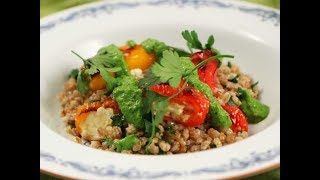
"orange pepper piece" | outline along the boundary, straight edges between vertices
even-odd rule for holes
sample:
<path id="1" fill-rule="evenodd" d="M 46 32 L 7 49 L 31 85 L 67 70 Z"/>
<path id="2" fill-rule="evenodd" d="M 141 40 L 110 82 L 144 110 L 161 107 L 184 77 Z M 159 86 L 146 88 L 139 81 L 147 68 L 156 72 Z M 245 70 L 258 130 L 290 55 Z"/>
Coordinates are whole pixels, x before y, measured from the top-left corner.
<path id="1" fill-rule="evenodd" d="M 146 70 L 147 69 L 156 61 L 156 57 L 155 57 L 154 53 L 148 54 L 144 48 L 140 45 L 137 45 L 132 48 L 125 46 L 121 47 L 120 49 L 124 54 L 125 59 L 129 70 L 136 69 Z"/>
<path id="2" fill-rule="evenodd" d="M 99 90 L 106 89 L 106 83 L 105 81 L 100 74 L 96 73 L 98 74 L 94 74 L 91 78 L 89 85 L 90 89 L 94 91 Z M 109 72 L 110 75 L 114 77 L 115 77 L 115 74 L 113 72 Z"/>
<path id="3" fill-rule="evenodd" d="M 109 98 L 102 102 L 99 101 L 91 103 L 85 103 L 81 106 L 79 106 L 75 115 L 75 126 L 78 133 L 81 134 L 81 125 L 87 118 L 87 117 L 91 111 L 95 111 L 99 108 L 101 107 L 108 108 L 112 108 L 115 115 L 116 114 L 121 113 L 118 105 L 116 101 L 111 98 Z"/>

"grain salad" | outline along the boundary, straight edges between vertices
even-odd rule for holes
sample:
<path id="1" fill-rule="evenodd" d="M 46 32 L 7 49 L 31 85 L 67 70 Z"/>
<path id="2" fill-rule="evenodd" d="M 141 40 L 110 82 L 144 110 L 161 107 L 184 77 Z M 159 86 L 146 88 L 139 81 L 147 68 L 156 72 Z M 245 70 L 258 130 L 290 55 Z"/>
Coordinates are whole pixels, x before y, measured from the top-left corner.
<path id="1" fill-rule="evenodd" d="M 193 152 L 216 148 L 242 140 L 248 137 L 248 123 L 255 124 L 265 119 L 269 113 L 269 107 L 259 101 L 259 93 L 258 82 L 253 80 L 250 76 L 240 71 L 240 69 L 232 60 L 226 61 L 227 58 L 235 58 L 231 55 L 225 55 L 213 47 L 214 41 L 213 35 L 209 36 L 205 46 L 200 42 L 195 31 L 186 31 L 182 31 L 182 37 L 186 40 L 189 51 L 174 47 L 155 39 L 149 38 L 139 44 L 132 40 L 128 41 L 126 45 L 119 47 L 112 44 L 98 50 L 97 54 L 90 58 L 84 58 L 72 51 L 84 63 L 81 67 L 74 69 L 70 72 L 69 79 L 65 82 L 63 91 L 58 95 L 61 106 L 61 116 L 66 126 L 66 131 L 73 136 L 75 142 L 101 150 L 132 154 L 172 154 Z"/>

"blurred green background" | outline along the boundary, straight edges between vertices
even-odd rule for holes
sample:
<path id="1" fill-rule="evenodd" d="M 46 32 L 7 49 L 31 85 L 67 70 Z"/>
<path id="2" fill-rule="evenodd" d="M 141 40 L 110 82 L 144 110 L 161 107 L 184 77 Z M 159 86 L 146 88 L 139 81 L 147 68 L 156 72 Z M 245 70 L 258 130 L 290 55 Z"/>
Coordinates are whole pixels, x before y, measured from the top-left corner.
<path id="1" fill-rule="evenodd" d="M 83 4 L 98 1 L 100 0 L 40 0 L 40 17 L 43 17 L 58 11 L 62 10 L 76 6 Z M 276 180 L 280 179 L 280 168 L 277 168 L 277 169 L 258 175 L 248 178 L 245 179 L 247 180 Z M 244 1 L 261 4 L 264 5 L 275 8 L 279 9 L 280 7 L 280 0 L 242 0 Z M 59 179 L 42 173 L 40 173 L 40 179 L 43 180 L 57 180 Z"/>
<path id="2" fill-rule="evenodd" d="M 43 17 L 52 13 L 65 9 L 79 5 L 92 2 L 98 1 L 100 0 L 40 0 L 40 16 Z M 257 3 L 260 4 L 275 8 L 280 8 L 280 0 L 244 0 L 244 1 Z"/>

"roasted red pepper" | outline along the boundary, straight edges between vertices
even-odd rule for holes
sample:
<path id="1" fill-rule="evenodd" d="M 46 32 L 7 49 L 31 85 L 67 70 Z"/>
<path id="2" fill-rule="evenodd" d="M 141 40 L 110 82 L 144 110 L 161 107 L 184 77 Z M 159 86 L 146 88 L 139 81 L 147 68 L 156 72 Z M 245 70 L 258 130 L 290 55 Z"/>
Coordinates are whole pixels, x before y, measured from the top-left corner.
<path id="1" fill-rule="evenodd" d="M 174 98 L 170 99 L 169 104 L 168 111 L 164 118 L 166 120 L 171 120 L 177 122 L 186 126 L 198 126 L 204 122 L 209 110 L 209 105 L 210 103 L 206 96 L 201 93 L 200 91 L 196 90 L 192 87 L 189 86 L 176 96 Z M 183 80 L 178 88 L 173 88 L 167 84 L 159 84 L 152 87 L 150 89 L 164 96 L 169 96 L 173 95 L 179 91 L 184 83 Z"/>
<path id="2" fill-rule="evenodd" d="M 231 106 L 227 104 L 223 105 L 225 106 L 221 106 L 229 113 L 231 120 L 232 118 L 232 124 L 231 128 L 235 133 L 242 131 L 248 131 L 248 123 L 246 118 L 244 114 L 237 106 L 233 105 Z M 219 60 L 212 60 L 214 61 L 210 61 L 205 65 L 201 68 L 198 69 L 198 72 L 199 78 L 202 82 L 207 83 L 213 92 L 216 86 L 216 81 L 219 63 Z M 210 51 L 212 50 L 206 50 L 198 52 L 197 52 L 191 55 L 192 60 L 195 65 L 208 58 L 214 56 L 214 54 Z"/>
<path id="3" fill-rule="evenodd" d="M 167 84 L 158 84 L 151 87 L 150 90 L 151 90 L 158 93 L 159 94 L 163 96 L 170 96 L 176 94 L 182 87 L 185 81 L 183 80 L 182 79 L 178 87 L 176 88 L 174 88 L 170 86 Z"/>
<path id="4" fill-rule="evenodd" d="M 214 91 L 216 85 L 216 81 L 217 71 L 219 63 L 219 59 L 210 61 L 200 68 L 198 70 L 199 79 L 203 82 L 207 84 L 208 84 L 212 91 Z M 212 50 L 202 50 L 204 51 L 197 52 L 191 55 L 192 62 L 196 65 L 202 61 L 214 55 L 211 51 Z"/>
<path id="5" fill-rule="evenodd" d="M 226 103 L 224 106 L 222 106 L 229 114 L 232 121 L 232 125 L 231 128 L 235 133 L 243 131 L 248 131 L 248 123 L 246 118 L 243 112 L 235 105 L 230 105 Z"/>

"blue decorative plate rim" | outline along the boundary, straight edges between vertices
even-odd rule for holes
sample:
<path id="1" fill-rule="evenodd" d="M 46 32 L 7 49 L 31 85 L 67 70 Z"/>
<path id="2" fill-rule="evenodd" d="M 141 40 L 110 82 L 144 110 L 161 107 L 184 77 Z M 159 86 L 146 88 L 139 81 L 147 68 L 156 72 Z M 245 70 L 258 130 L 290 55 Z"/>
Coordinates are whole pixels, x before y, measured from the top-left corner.
<path id="1" fill-rule="evenodd" d="M 78 162 L 72 161 L 67 161 L 58 158 L 48 152 L 40 151 L 40 159 L 49 162 L 65 167 L 68 167 L 78 171 L 94 175 L 100 177 L 112 177 L 134 179 L 142 179 L 140 178 L 152 179 L 168 177 L 173 177 L 188 176 L 206 174 L 216 174 L 233 171 L 242 170 L 249 168 L 255 165 L 271 161 L 275 159 L 280 156 L 280 146 L 278 146 L 263 152 L 252 151 L 248 156 L 240 158 L 233 158 L 229 161 L 223 164 L 216 166 L 209 166 L 198 168 L 196 168 L 191 171 L 147 171 L 139 169 L 135 167 L 127 168 L 125 169 L 117 167 L 111 164 L 102 167 L 94 166 L 89 165 Z"/>
<path id="2" fill-rule="evenodd" d="M 261 21 L 270 22 L 275 26 L 280 26 L 280 13 L 275 10 L 259 7 L 250 7 L 242 4 L 240 5 L 232 3 L 232 1 L 210 0 L 150 0 L 148 1 L 126 2 L 116 2 L 118 3 L 110 2 L 105 2 L 101 4 L 94 6 L 90 6 L 86 7 L 73 11 L 68 14 L 58 18 L 56 18 L 48 22 L 44 23 L 40 27 L 40 34 L 41 34 L 56 27 L 61 24 L 70 22 L 80 18 L 87 17 L 97 17 L 101 13 L 105 13 L 112 14 L 115 10 L 135 8 L 144 5 L 149 6 L 160 6 L 167 5 L 176 6 L 180 8 L 187 7 L 199 8 L 204 7 L 213 7 L 227 9 L 235 9 L 239 11 L 259 17 Z"/>
<path id="3" fill-rule="evenodd" d="M 140 170 L 135 167 L 124 169 L 116 167 L 110 164 L 103 167 L 92 166 L 78 162 L 72 161 L 66 161 L 55 156 L 54 155 L 44 151 L 40 151 L 40 159 L 65 167 L 71 168 L 77 171 L 88 173 L 100 177 L 117 177 L 135 179 L 145 178 L 149 179 L 153 179 L 167 177 L 176 177 L 190 175 L 210 174 L 215 173 L 217 174 L 226 172 L 246 169 L 254 165 L 271 161 L 279 157 L 280 155 L 280 146 L 278 146 L 263 152 L 251 152 L 247 157 L 241 158 L 233 158 L 226 163 L 215 166 L 211 166 L 196 168 L 191 171 L 159 171 L 161 172 Z M 61 24 L 70 22 L 80 18 L 89 17 L 95 18 L 101 13 L 105 13 L 112 14 L 115 10 L 134 8 L 144 5 L 149 6 L 155 6 L 170 5 L 180 7 L 178 8 L 189 7 L 197 8 L 204 7 L 212 7 L 228 9 L 235 9 L 245 13 L 251 14 L 259 17 L 261 21 L 272 23 L 273 26 L 278 27 L 280 24 L 280 13 L 276 11 L 267 8 L 251 7 L 243 5 L 233 4 L 232 1 L 210 0 L 149 0 L 151 1 L 121 2 L 116 3 L 112 2 L 106 2 L 98 4 L 95 6 L 88 6 L 51 20 L 40 25 L 40 34 L 53 29 Z"/>

